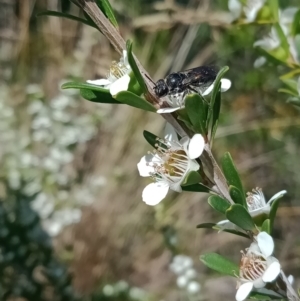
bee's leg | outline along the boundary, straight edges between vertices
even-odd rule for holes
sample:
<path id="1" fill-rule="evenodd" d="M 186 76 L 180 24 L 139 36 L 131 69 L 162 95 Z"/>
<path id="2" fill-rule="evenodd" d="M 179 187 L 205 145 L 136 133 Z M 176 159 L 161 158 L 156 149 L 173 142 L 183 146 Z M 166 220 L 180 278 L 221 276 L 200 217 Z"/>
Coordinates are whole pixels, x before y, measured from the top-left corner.
<path id="1" fill-rule="evenodd" d="M 199 91 L 195 90 L 192 86 L 188 86 L 188 89 L 198 94 L 202 95 Z M 202 98 L 205 102 L 205 103 L 209 105 L 209 102 L 205 99 L 206 98 L 202 96 Z"/>

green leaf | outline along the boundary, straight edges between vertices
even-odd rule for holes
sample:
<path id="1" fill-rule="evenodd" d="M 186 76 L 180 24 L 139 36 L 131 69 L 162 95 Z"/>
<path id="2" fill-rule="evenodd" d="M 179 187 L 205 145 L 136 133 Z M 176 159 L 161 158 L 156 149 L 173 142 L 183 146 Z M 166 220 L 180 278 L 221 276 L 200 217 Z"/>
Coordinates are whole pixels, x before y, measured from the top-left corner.
<path id="1" fill-rule="evenodd" d="M 279 7 L 278 0 L 268 0 L 268 6 L 271 10 L 271 13 L 273 17 L 275 22 L 277 22 L 279 18 L 278 14 L 279 10 Z"/>
<path id="2" fill-rule="evenodd" d="M 247 231 L 254 231 L 256 230 L 255 225 L 249 213 L 242 205 L 238 204 L 233 204 L 235 205 L 231 205 L 229 209 L 227 209 L 226 214 L 227 219 L 236 225 L 243 229 Z"/>
<path id="3" fill-rule="evenodd" d="M 120 91 L 115 97 L 119 102 L 124 103 L 130 106 L 141 109 L 146 111 L 155 112 L 156 112 L 156 108 L 144 99 L 133 93 L 128 91 Z"/>
<path id="4" fill-rule="evenodd" d="M 278 92 L 291 95 L 295 97 L 289 97 L 292 98 L 296 98 L 297 100 L 297 96 L 298 92 L 297 94 L 294 92 L 288 89 L 282 88 L 277 90 L 279 91 Z M 287 102 L 289 102 L 288 99 Z"/>
<path id="5" fill-rule="evenodd" d="M 270 222 L 270 227 L 271 231 L 273 231 L 274 223 L 278 207 L 279 207 L 279 200 L 281 199 L 277 198 L 279 199 L 274 200 L 272 203 L 269 216 Z"/>
<path id="6" fill-rule="evenodd" d="M 182 190 L 184 191 L 197 192 L 203 192 L 207 193 L 210 192 L 210 189 L 202 184 L 198 183 L 199 184 L 195 184 L 187 186 L 182 186 Z"/>
<path id="7" fill-rule="evenodd" d="M 72 15 L 60 12 L 54 11 L 50 11 L 51 10 L 47 11 L 41 12 L 35 15 L 38 17 L 43 16 L 52 16 L 56 17 L 65 18 L 82 23 L 88 25 L 97 29 L 98 29 L 96 25 L 92 22 L 88 20 L 83 19 Z"/>
<path id="8" fill-rule="evenodd" d="M 114 27 L 118 27 L 118 24 L 116 19 L 112 8 L 108 0 L 96 0 L 96 4 L 109 20 L 112 24 Z"/>
<path id="9" fill-rule="evenodd" d="M 128 61 L 135 76 L 143 92 L 147 94 L 148 90 L 143 77 L 137 65 L 132 52 L 132 43 L 129 39 L 126 43 L 127 53 L 128 57 Z"/>
<path id="10" fill-rule="evenodd" d="M 217 225 L 214 223 L 202 223 L 200 224 L 199 224 L 195 227 L 198 228 L 213 229 L 214 225 L 215 226 Z"/>
<path id="11" fill-rule="evenodd" d="M 235 277 L 239 274 L 239 269 L 238 265 L 218 254 L 214 253 L 209 253 L 200 256 L 200 260 L 208 267 L 222 274 L 229 275 Z"/>
<path id="12" fill-rule="evenodd" d="M 281 43 L 280 44 L 280 45 L 284 50 L 286 54 L 286 58 L 288 58 L 289 54 L 289 44 L 287 38 L 280 25 L 278 24 L 280 23 L 276 23 L 273 25 L 275 28 Z"/>
<path id="13" fill-rule="evenodd" d="M 236 230 L 230 229 L 226 229 L 220 228 L 217 224 L 213 223 L 204 223 L 197 225 L 196 229 L 197 228 L 202 229 L 202 228 L 215 230 L 225 232 L 239 236 L 246 238 L 248 238 L 250 237 L 246 234 L 242 232 Z"/>
<path id="14" fill-rule="evenodd" d="M 159 137 L 153 134 L 152 133 L 145 130 L 143 131 L 143 135 L 147 142 L 154 148 L 156 148 L 156 145 L 158 142 Z"/>
<path id="15" fill-rule="evenodd" d="M 247 205 L 246 201 L 245 196 L 243 196 L 240 190 L 234 186 L 230 185 L 229 190 L 230 195 L 232 199 L 234 202 L 243 206 L 247 209 Z"/>
<path id="16" fill-rule="evenodd" d="M 80 89 L 80 94 L 83 98 L 92 102 L 99 103 L 105 103 L 118 104 L 122 104 L 112 97 L 110 93 L 99 92 L 97 91 L 86 89 Z"/>
<path id="17" fill-rule="evenodd" d="M 272 228 L 271 230 L 270 219 L 266 219 L 263 223 L 261 229 L 261 231 L 264 231 L 268 233 L 269 234 L 271 234 Z"/>
<path id="18" fill-rule="evenodd" d="M 298 97 L 291 97 L 293 98 L 289 98 L 287 101 L 287 103 L 290 103 L 296 106 L 300 106 L 300 97 L 296 98 Z"/>
<path id="19" fill-rule="evenodd" d="M 187 186 L 197 184 L 200 182 L 201 182 L 201 178 L 200 174 L 196 171 L 192 171 L 188 173 L 185 178 L 182 184 L 180 185 L 183 186 Z"/>
<path id="20" fill-rule="evenodd" d="M 85 82 L 66 82 L 68 83 L 64 83 L 61 87 L 63 89 L 87 89 L 95 91 L 97 91 L 110 94 L 110 93 L 109 89 L 106 89 L 98 85 L 92 84 Z"/>
<path id="21" fill-rule="evenodd" d="M 216 107 L 215 109 L 215 102 L 217 101 L 218 93 L 220 93 L 221 84 L 221 80 L 224 75 L 229 69 L 229 67 L 228 66 L 224 66 L 218 73 L 214 82 L 213 91 L 212 89 L 211 96 L 210 105 L 207 118 L 207 127 L 210 122 L 211 116 L 212 118 L 213 112 L 214 110 L 218 111 L 218 108 Z M 216 106 L 221 106 L 220 105 L 220 104 L 216 104 Z M 217 117 L 218 119 L 219 114 L 218 112 Z M 219 99 L 219 103 L 221 100 L 222 99 Z"/>
<path id="22" fill-rule="evenodd" d="M 248 297 L 248 298 L 258 300 L 287 300 L 287 298 L 283 298 L 281 295 L 277 294 L 273 291 L 268 290 L 264 289 L 260 289 L 260 291 L 259 292 L 255 291 L 251 291 L 251 292 Z M 262 290 L 264 290 L 267 292 L 262 292 Z"/>
<path id="23" fill-rule="evenodd" d="M 227 209 L 230 207 L 230 204 L 224 199 L 216 195 L 215 195 L 208 197 L 208 201 L 209 205 L 217 211 L 221 213 L 225 214 Z"/>
<path id="24" fill-rule="evenodd" d="M 295 35 L 300 34 L 300 8 L 296 13 L 294 17 L 293 23 L 292 24 L 292 28 L 291 30 L 292 36 L 297 36 Z"/>
<path id="25" fill-rule="evenodd" d="M 234 186 L 241 192 L 241 196 L 243 200 L 243 204 L 246 204 L 246 199 L 245 194 L 242 183 L 240 179 L 239 175 L 234 164 L 231 156 L 229 152 L 226 152 L 223 157 L 222 160 L 222 168 L 225 176 L 229 184 L 230 185 Z"/>
<path id="26" fill-rule="evenodd" d="M 217 130 L 219 117 L 221 105 L 221 93 L 219 90 L 218 92 L 215 99 L 213 107 L 212 119 L 211 134 L 210 141 L 212 145 L 212 143 L 214 138 Z"/>
<path id="27" fill-rule="evenodd" d="M 267 61 L 276 65 L 286 64 L 284 63 L 286 63 L 285 60 L 284 60 L 280 58 L 276 55 L 276 52 L 269 52 L 266 50 L 258 46 L 255 47 L 255 48 L 258 53 L 263 56 L 266 57 Z"/>
<path id="28" fill-rule="evenodd" d="M 197 94 L 190 94 L 186 96 L 185 101 L 185 107 L 187 114 L 195 132 L 200 133 L 205 136 L 207 135 L 207 129 L 206 125 L 208 109 L 208 106 L 205 100 L 201 95 Z"/>

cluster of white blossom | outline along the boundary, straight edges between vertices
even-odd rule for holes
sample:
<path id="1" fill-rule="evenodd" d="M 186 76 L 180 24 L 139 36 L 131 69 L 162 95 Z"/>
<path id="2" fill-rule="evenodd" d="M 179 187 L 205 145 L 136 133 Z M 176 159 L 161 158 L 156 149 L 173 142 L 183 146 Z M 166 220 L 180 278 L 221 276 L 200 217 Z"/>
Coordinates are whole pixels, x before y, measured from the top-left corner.
<path id="1" fill-rule="evenodd" d="M 178 288 L 182 289 L 183 290 L 189 295 L 193 295 L 197 294 L 198 295 L 201 289 L 201 285 L 199 283 L 197 279 L 198 278 L 198 274 L 193 265 L 193 260 L 189 256 L 183 255 L 175 255 L 170 265 L 170 269 L 177 277 L 177 281 L 176 281 Z"/>
<path id="2" fill-rule="evenodd" d="M 27 196 L 37 195 L 31 206 L 38 212 L 43 221 L 43 225 L 50 235 L 55 236 L 67 225 L 78 222 L 81 217 L 80 207 L 93 201 L 93 192 L 99 185 L 99 181 L 103 183 L 105 179 L 94 181 L 89 181 L 89 184 L 79 184 L 76 168 L 73 163 L 75 152 L 82 152 L 87 141 L 91 139 L 96 132 L 96 126 L 100 116 L 100 111 L 94 110 L 92 114 L 90 112 L 84 113 L 80 107 L 78 92 L 72 93 L 62 90 L 57 97 L 46 101 L 41 87 L 36 84 L 27 85 L 26 100 L 23 104 L 14 106 L 4 100 L 9 99 L 9 88 L 3 85 L 0 90 L 0 140 L 1 144 L 0 157 L 2 176 L 7 179 L 10 188 L 16 190 L 22 189 Z"/>
<path id="3" fill-rule="evenodd" d="M 296 46 L 300 44 L 300 35 L 293 36 L 291 30 L 293 21 L 296 14 L 299 8 L 295 7 L 288 7 L 278 11 L 278 22 L 279 28 L 275 25 L 271 27 L 271 31 L 268 35 L 257 41 L 254 44 L 255 47 L 260 47 L 268 52 L 276 52 L 279 56 L 282 45 L 282 34 L 284 35 L 288 43 L 289 57 L 288 61 L 296 64 L 300 64 L 300 58 L 299 47 Z M 235 0 L 229 0 L 228 7 L 232 15 L 233 19 L 237 19 L 242 18 L 245 23 L 249 23 L 254 22 L 259 18 L 259 14 L 267 4 L 267 0 L 249 0 L 245 1 Z M 266 63 L 266 58 L 262 56 L 255 61 L 254 66 L 259 67 Z M 287 54 L 282 53 L 283 56 Z"/>
<path id="4" fill-rule="evenodd" d="M 102 291 L 104 295 L 108 298 L 110 298 L 114 299 L 121 295 L 124 300 L 124 295 L 128 296 L 126 299 L 137 301 L 144 301 L 149 299 L 147 292 L 140 288 L 136 287 L 130 287 L 128 283 L 125 281 L 121 280 L 114 284 L 107 284 L 103 287 Z"/>

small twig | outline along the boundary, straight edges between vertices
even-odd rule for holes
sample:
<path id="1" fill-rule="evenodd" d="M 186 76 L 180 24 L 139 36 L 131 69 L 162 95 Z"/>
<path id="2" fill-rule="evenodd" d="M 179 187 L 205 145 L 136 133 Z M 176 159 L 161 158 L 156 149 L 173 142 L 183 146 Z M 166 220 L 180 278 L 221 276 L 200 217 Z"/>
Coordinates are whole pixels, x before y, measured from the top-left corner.
<path id="1" fill-rule="evenodd" d="M 300 299 L 298 295 L 295 291 L 291 284 L 287 278 L 284 272 L 281 269 L 281 276 L 286 285 L 287 289 L 287 294 L 288 300 L 293 301 L 299 301 Z"/>

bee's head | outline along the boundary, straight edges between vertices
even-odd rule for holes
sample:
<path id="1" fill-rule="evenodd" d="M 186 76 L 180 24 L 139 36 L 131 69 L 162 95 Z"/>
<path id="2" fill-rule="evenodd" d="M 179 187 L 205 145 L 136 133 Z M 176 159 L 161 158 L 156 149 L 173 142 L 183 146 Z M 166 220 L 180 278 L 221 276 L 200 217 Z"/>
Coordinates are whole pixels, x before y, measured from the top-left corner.
<path id="1" fill-rule="evenodd" d="M 167 95 L 169 91 L 168 87 L 163 79 L 159 79 L 155 85 L 154 90 L 155 94 L 159 97 L 163 97 Z"/>

